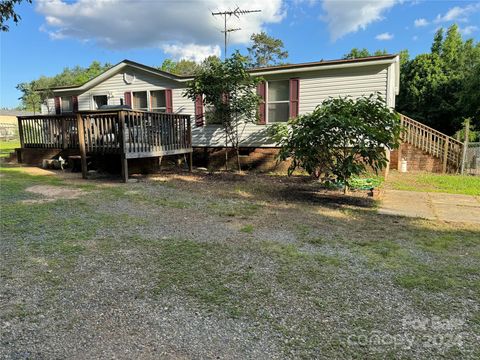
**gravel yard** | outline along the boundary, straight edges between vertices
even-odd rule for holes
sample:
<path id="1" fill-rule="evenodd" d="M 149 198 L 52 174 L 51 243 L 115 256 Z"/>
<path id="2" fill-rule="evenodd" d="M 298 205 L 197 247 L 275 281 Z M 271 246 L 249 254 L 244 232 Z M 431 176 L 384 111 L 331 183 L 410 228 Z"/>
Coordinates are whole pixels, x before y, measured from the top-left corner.
<path id="1" fill-rule="evenodd" d="M 87 358 L 155 358 L 178 359 L 208 358 L 231 359 L 338 358 L 428 358 L 477 359 L 480 355 L 480 226 L 383 215 L 378 215 L 375 201 L 363 195 L 347 197 L 333 192 L 318 191 L 316 185 L 303 178 L 261 175 L 164 173 L 124 185 L 115 179 L 80 180 L 78 174 L 31 171 L 27 168 L 2 166 L 0 170 L 1 230 L 0 253 L 0 358 L 14 359 Z"/>

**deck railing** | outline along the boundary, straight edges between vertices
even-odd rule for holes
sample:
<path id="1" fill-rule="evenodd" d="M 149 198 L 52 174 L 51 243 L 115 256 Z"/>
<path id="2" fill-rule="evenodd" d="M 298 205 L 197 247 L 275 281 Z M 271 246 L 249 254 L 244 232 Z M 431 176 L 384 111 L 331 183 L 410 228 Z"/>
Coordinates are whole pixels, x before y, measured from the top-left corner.
<path id="1" fill-rule="evenodd" d="M 161 152 L 165 155 L 169 155 L 183 152 L 183 149 L 191 149 L 191 140 L 190 115 L 178 115 L 162 113 L 149 113 L 133 111 L 129 111 L 125 113 L 125 123 L 127 133 L 125 137 L 126 143 L 126 151 L 130 157 L 143 157 L 148 156 L 153 153 Z"/>
<path id="2" fill-rule="evenodd" d="M 425 152 L 442 160 L 442 168 L 443 172 L 451 171 L 452 172 L 458 172 L 461 168 L 463 149 L 464 144 L 457 140 L 438 131 L 408 117 L 404 115 L 400 114 L 401 122 L 404 127 L 403 137 L 402 138 L 403 141 L 416 147 Z"/>
<path id="3" fill-rule="evenodd" d="M 60 148 L 64 149 L 71 148 L 78 148 L 78 142 L 77 119 L 75 115 L 50 115 L 46 116 L 42 115 L 35 115 L 31 116 L 26 116 L 18 117 L 18 123 L 19 135 L 22 148 Z"/>
<path id="4" fill-rule="evenodd" d="M 113 111 L 83 111 L 75 114 L 24 116 L 18 117 L 19 135 L 22 148 L 40 148 L 79 149 L 83 159 L 88 154 L 120 154 L 124 160 L 135 158 L 154 157 L 192 152 L 190 115 L 126 110 L 117 110 Z M 122 162 L 123 167 L 127 166 L 126 162 Z"/>

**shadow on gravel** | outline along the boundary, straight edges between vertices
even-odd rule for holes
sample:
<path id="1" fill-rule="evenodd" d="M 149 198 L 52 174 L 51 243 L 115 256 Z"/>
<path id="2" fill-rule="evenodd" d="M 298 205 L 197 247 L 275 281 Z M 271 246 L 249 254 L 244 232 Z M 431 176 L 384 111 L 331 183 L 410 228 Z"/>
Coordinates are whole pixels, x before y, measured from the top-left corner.
<path id="1" fill-rule="evenodd" d="M 336 208 L 342 207 L 346 205 L 364 208 L 372 208 L 375 204 L 375 200 L 370 197 L 367 197 L 366 192 L 360 193 L 357 195 L 345 195 L 335 191 L 330 191 L 322 189 L 315 190 L 311 187 L 307 188 L 303 188 L 300 186 L 290 186 L 287 188 L 281 189 L 273 194 L 273 200 L 277 199 L 294 203 L 300 203 L 313 204 L 327 207 Z"/>
<path id="2" fill-rule="evenodd" d="M 180 173 L 172 171 L 167 171 L 162 173 L 166 181 L 190 188 L 194 182 L 195 187 L 210 188 L 214 191 L 225 192 L 225 195 L 231 196 L 231 190 L 234 189 L 252 194 L 256 200 L 262 200 L 274 202 L 280 201 L 295 204 L 300 204 L 318 205 L 336 209 L 340 207 L 348 206 L 352 206 L 364 208 L 371 208 L 375 206 L 375 200 L 367 195 L 367 191 L 361 191 L 353 192 L 348 195 L 344 195 L 342 190 L 331 190 L 324 187 L 317 181 L 308 176 L 286 176 L 251 173 L 232 173 L 228 172 L 216 173 L 194 173 L 192 176 L 187 173 Z M 195 177 L 195 181 L 190 180 Z"/>

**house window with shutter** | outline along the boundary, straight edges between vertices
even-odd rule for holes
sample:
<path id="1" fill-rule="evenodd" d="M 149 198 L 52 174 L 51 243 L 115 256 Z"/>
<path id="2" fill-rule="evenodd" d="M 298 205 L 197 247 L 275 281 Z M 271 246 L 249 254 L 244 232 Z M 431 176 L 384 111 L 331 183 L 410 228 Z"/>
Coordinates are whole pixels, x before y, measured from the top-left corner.
<path id="1" fill-rule="evenodd" d="M 64 113 L 68 113 L 73 112 L 73 106 L 72 97 L 70 96 L 62 96 L 61 99 L 61 112 Z"/>
<path id="2" fill-rule="evenodd" d="M 148 109 L 147 91 L 143 91 L 141 92 L 134 92 L 132 93 L 133 97 L 132 105 L 133 109 L 138 110 L 143 110 L 147 111 Z"/>
<path id="3" fill-rule="evenodd" d="M 289 118 L 290 112 L 290 87 L 289 80 L 281 80 L 277 81 L 269 81 L 267 84 L 267 98 L 268 114 L 267 119 L 268 123 L 286 122 Z"/>
<path id="4" fill-rule="evenodd" d="M 156 91 L 150 91 L 151 107 L 151 111 L 156 112 L 166 112 L 166 107 L 167 109 L 166 102 L 166 95 L 165 90 L 158 90 Z"/>

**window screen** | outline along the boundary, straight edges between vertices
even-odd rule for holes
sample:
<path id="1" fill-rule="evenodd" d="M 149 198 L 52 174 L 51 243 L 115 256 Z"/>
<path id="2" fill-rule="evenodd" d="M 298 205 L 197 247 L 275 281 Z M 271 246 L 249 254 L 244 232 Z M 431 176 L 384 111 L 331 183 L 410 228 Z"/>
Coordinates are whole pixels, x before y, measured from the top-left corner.
<path id="1" fill-rule="evenodd" d="M 147 94 L 144 90 L 144 92 L 133 92 L 133 108 L 139 110 L 148 110 Z"/>
<path id="2" fill-rule="evenodd" d="M 61 100 L 62 113 L 67 112 L 72 112 L 73 110 L 72 100 L 70 96 L 66 97 L 62 97 Z"/>
<path id="3" fill-rule="evenodd" d="M 268 92 L 267 96 L 268 100 L 268 122 L 271 123 L 280 122 L 284 122 L 288 121 L 289 117 L 289 80 L 283 80 L 281 81 L 272 81 L 268 82 Z"/>
<path id="4" fill-rule="evenodd" d="M 150 93 L 151 99 L 151 103 L 152 111 L 163 112 L 167 111 L 166 110 L 166 100 L 165 91 L 163 90 L 160 90 L 156 91 L 151 91 Z"/>

